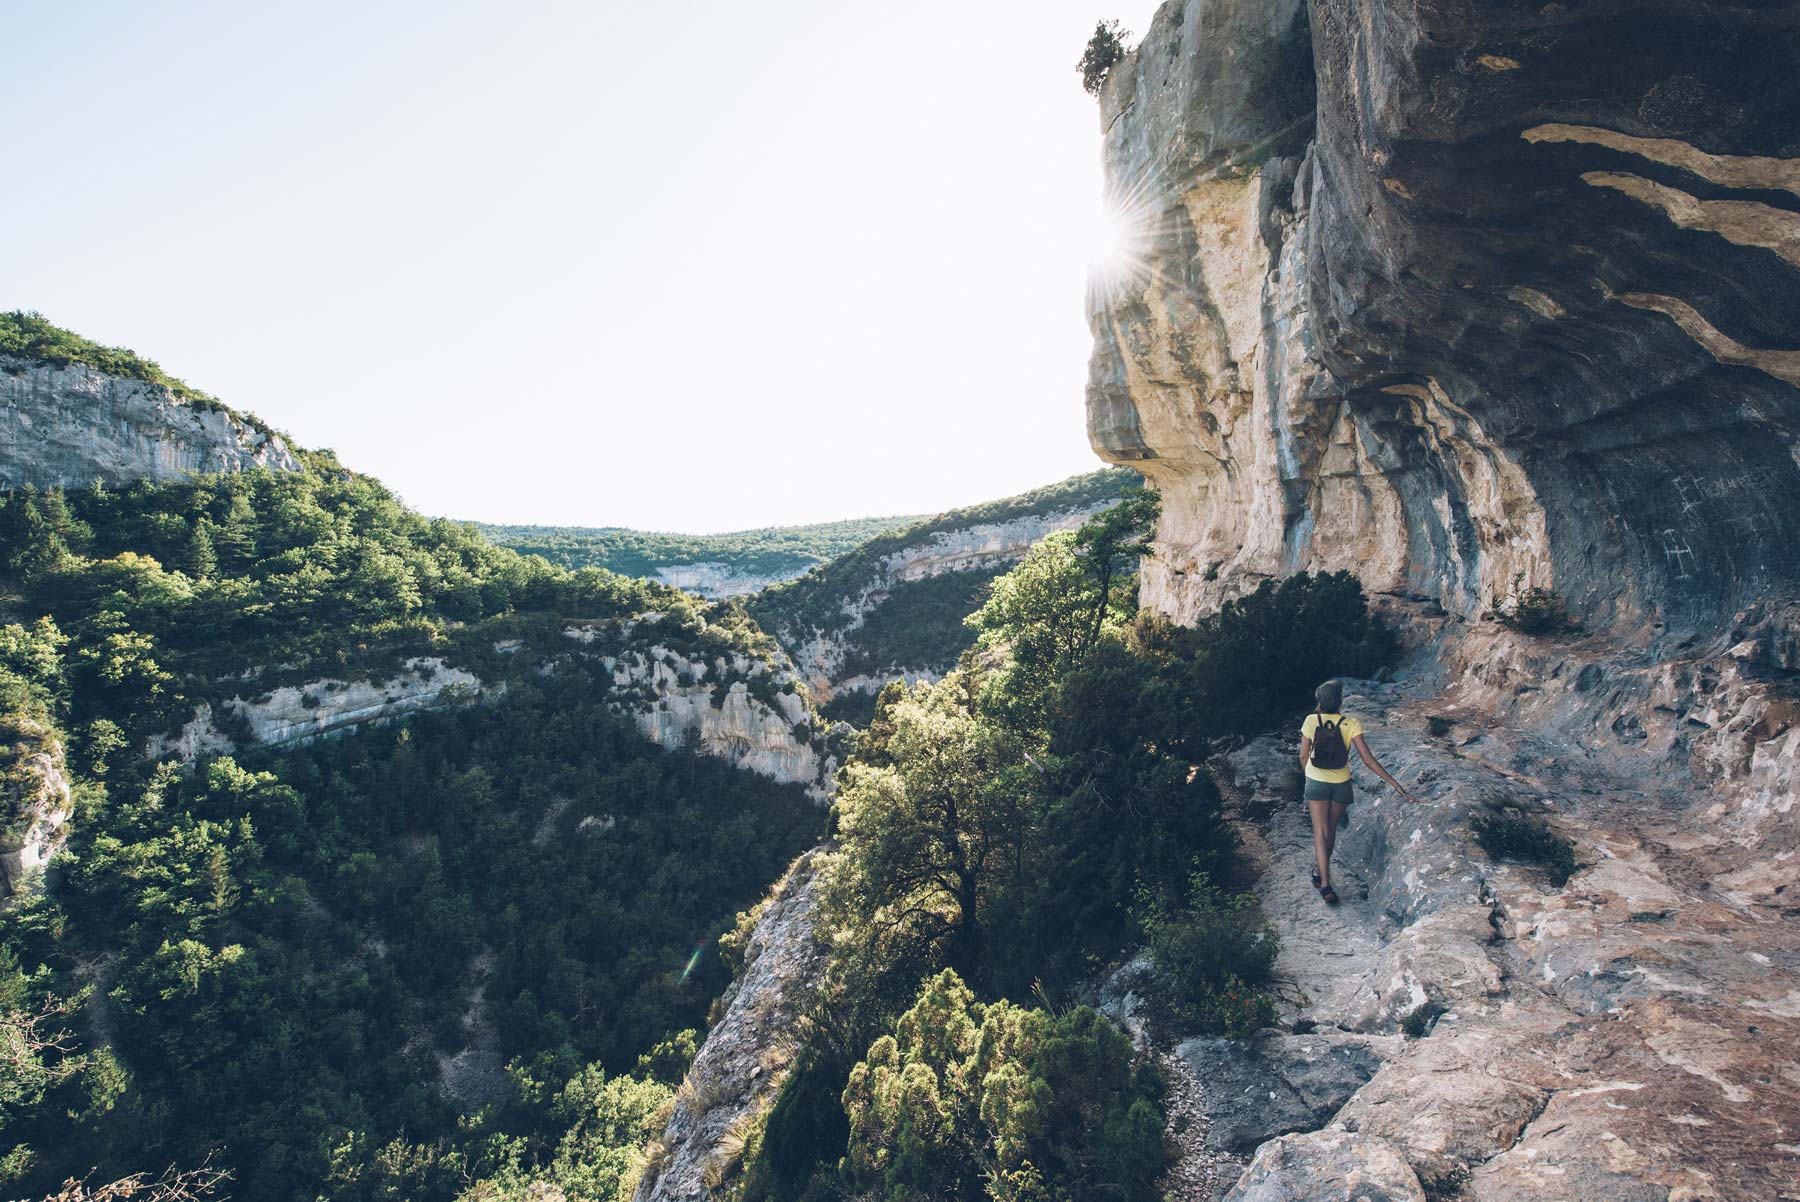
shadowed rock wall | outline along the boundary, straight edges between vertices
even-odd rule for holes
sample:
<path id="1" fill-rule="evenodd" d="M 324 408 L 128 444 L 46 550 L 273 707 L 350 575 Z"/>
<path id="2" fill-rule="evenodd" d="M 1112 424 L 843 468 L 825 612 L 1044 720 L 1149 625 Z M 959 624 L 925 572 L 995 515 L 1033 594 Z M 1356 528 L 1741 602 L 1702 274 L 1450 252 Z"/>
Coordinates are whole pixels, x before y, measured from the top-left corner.
<path id="1" fill-rule="evenodd" d="M 1800 11 L 1789 5 L 1626 3 L 1543 5 L 1321 0 L 1312 4 L 1189 1 L 1164 5 L 1138 50 L 1114 71 L 1101 98 L 1109 188 L 1137 231 L 1136 253 L 1091 288 L 1090 437 L 1103 457 L 1139 468 L 1164 491 L 1159 557 L 1146 569 L 1145 601 L 1185 619 L 1267 575 L 1347 566 L 1376 590 L 1430 594 L 1454 612 L 1475 614 L 1515 579 L 1558 589 L 1587 622 L 1647 640 L 1712 630 L 1743 605 L 1793 588 L 1800 561 L 1800 185 Z"/>

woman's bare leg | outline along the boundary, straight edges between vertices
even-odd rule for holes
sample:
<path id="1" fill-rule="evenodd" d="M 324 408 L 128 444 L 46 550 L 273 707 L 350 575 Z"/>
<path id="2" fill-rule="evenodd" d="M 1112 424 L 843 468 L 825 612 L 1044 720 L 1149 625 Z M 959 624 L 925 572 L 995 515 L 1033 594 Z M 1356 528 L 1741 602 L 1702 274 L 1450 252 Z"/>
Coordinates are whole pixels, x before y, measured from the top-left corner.
<path id="1" fill-rule="evenodd" d="M 1330 806 L 1330 812 L 1326 838 L 1326 856 L 1328 861 L 1334 852 L 1337 831 L 1344 818 L 1347 808 L 1344 803 L 1332 802 Z"/>
<path id="2" fill-rule="evenodd" d="M 1330 884 L 1329 865 L 1334 829 L 1330 811 L 1335 807 L 1329 800 L 1308 800 L 1312 823 L 1316 863 L 1322 888 Z"/>

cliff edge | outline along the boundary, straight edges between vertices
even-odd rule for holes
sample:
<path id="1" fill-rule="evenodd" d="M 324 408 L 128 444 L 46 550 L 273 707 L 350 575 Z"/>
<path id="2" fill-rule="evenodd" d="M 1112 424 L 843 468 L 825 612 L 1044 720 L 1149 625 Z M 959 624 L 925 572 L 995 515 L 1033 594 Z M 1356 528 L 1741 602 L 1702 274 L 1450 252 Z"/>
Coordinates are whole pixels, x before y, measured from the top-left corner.
<path id="1" fill-rule="evenodd" d="M 1139 47 L 1113 69 L 1100 97 L 1109 188 L 1129 246 L 1090 286 L 1089 436 L 1102 457 L 1143 471 L 1165 502 L 1142 603 L 1188 622 L 1269 576 L 1349 569 L 1408 633 L 1412 651 L 1395 684 L 1363 683 L 1352 703 L 1420 808 L 1369 789 L 1339 847 L 1345 906 L 1327 912 L 1306 883 L 1311 839 L 1294 795 L 1292 734 L 1268 737 L 1214 765 L 1261 872 L 1257 889 L 1286 946 L 1278 969 L 1292 988 L 1282 1027 L 1244 1046 L 1188 1039 L 1171 1048 L 1207 1118 L 1182 1139 L 1224 1159 L 1234 1202 L 1313 1197 L 1355 1183 L 1357 1197 L 1403 1199 L 1800 1198 L 1800 1063 L 1793 1054 L 1800 986 L 1791 865 L 1800 845 L 1794 773 L 1800 581 L 1800 253 L 1800 14 L 1790 7 L 1716 4 L 1391 5 L 1367 0 L 1165 3 Z M 1577 864 L 1564 882 L 1493 860 L 1476 846 L 1478 822 L 1497 814 L 1536 815 L 1571 843 Z M 1491 619 L 1492 608 L 1536 587 L 1567 617 L 1527 634 Z"/>

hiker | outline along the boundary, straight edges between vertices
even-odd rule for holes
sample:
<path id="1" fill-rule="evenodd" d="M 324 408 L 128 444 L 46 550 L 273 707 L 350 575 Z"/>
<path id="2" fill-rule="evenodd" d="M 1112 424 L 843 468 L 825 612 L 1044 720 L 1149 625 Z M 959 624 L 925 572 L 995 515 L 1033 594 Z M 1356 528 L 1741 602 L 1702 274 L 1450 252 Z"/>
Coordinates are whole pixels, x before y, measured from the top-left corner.
<path id="1" fill-rule="evenodd" d="M 1341 714 L 1342 681 L 1329 680 L 1315 689 L 1316 710 L 1302 722 L 1300 754 L 1305 776 L 1303 797 L 1309 809 L 1313 828 L 1315 861 L 1310 881 L 1329 905 L 1337 905 L 1340 900 L 1330 882 L 1330 861 L 1338 828 L 1343 825 L 1354 793 L 1348 751 L 1353 745 L 1365 765 L 1407 801 L 1415 800 L 1377 760 L 1366 744 L 1358 719 Z"/>

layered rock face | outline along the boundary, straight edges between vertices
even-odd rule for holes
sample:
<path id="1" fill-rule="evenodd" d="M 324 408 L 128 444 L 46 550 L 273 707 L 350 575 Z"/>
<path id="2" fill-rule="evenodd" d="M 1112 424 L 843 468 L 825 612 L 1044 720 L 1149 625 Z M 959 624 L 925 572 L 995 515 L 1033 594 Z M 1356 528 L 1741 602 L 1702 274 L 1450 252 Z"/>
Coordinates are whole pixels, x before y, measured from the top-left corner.
<path id="1" fill-rule="evenodd" d="M 719 562 L 698 562 L 689 564 L 658 567 L 654 576 L 662 583 L 714 600 L 757 593 L 774 584 L 797 578 L 809 569 L 805 567 L 778 574 L 756 574 L 742 571 L 730 564 Z"/>
<path id="2" fill-rule="evenodd" d="M 483 695 L 483 681 L 469 672 L 446 665 L 441 658 L 410 659 L 396 675 L 384 681 L 351 681 L 322 679 L 297 686 L 283 686 L 260 696 L 229 698 L 221 707 L 244 724 L 257 745 L 292 746 L 413 713 L 438 708 Z M 189 760 L 204 754 L 228 754 L 236 747 L 233 739 L 219 727 L 211 705 L 202 704 L 176 736 L 153 736 L 146 748 L 147 757 Z"/>
<path id="3" fill-rule="evenodd" d="M 1101 100 L 1109 188 L 1135 235 L 1132 260 L 1097 278 L 1091 292 L 1090 438 L 1102 457 L 1141 469 L 1165 497 L 1158 559 L 1147 568 L 1145 602 L 1186 619 L 1266 575 L 1348 567 L 1375 590 L 1423 594 L 1470 615 L 1521 582 L 1560 590 L 1585 621 L 1649 639 L 1709 631 L 1742 606 L 1793 587 L 1800 564 L 1800 100 L 1800 19 L 1791 7 L 1648 2 L 1510 6 L 1392 4 L 1373 0 L 1192 0 L 1164 5 L 1138 50 L 1112 71 Z"/>
<path id="4" fill-rule="evenodd" d="M 142 478 L 162 483 L 200 473 L 237 472 L 259 467 L 281 470 L 301 470 L 301 464 L 279 436 L 258 430 L 229 411 L 186 403 L 158 384 L 106 374 L 80 364 L 61 367 L 0 357 L 0 490 L 36 485 L 85 486 L 99 480 L 111 485 L 128 485 Z"/>
<path id="5" fill-rule="evenodd" d="M 999 569 L 1017 562 L 1048 534 L 1079 527 L 1104 506 L 1090 506 L 1057 512 L 1025 515 L 1005 522 L 985 523 L 933 534 L 928 540 L 887 554 L 854 592 L 838 601 L 843 624 L 834 629 L 795 642 L 788 648 L 797 667 L 815 695 L 825 698 L 837 691 L 879 688 L 890 677 L 846 676 L 842 669 L 868 616 L 888 599 L 894 585 L 952 573 Z M 901 674 L 910 681 L 937 679 L 951 664 L 906 664 Z"/>
<path id="6" fill-rule="evenodd" d="M 1361 0 L 1168 3 L 1101 97 L 1110 187 L 1136 232 L 1131 259 L 1093 281 L 1089 432 L 1101 455 L 1144 471 L 1165 499 L 1156 557 L 1144 569 L 1143 602 L 1188 621 L 1265 578 L 1306 570 L 1352 570 L 1413 636 L 1399 684 L 1367 687 L 1349 702 L 1419 807 L 1371 789 L 1354 807 L 1333 871 L 1344 906 L 1328 911 L 1307 882 L 1312 836 L 1298 806 L 1292 732 L 1253 744 L 1215 768 L 1254 819 L 1242 825 L 1265 911 L 1283 935 L 1284 1029 L 1240 1047 L 1189 1038 L 1167 1048 L 1210 1114 L 1185 1140 L 1206 1142 L 1237 1202 L 1350 1194 L 1373 1199 L 1800 1198 L 1794 867 L 1800 852 L 1799 669 L 1800 377 L 1800 15 L 1790 6 L 1699 4 L 1410 5 Z M 1477 816 L 1536 813 L 1573 842 L 1580 869 L 1563 885 L 1478 850 Z M 1559 591 L 1583 630 L 1533 639 L 1477 619 L 1518 583 Z"/>
<path id="7" fill-rule="evenodd" d="M 732 765 L 782 782 L 803 784 L 821 802 L 828 796 L 836 764 L 823 748 L 823 736 L 791 672 L 781 666 L 740 654 L 696 661 L 657 643 L 644 650 L 602 656 L 620 706 L 631 712 L 641 733 L 662 747 L 677 748 L 691 744 L 704 753 L 727 759 Z M 594 641 L 595 631 L 588 627 L 570 627 L 564 634 L 579 643 Z"/>
<path id="8" fill-rule="evenodd" d="M 772 1105 L 791 1068 L 798 1041 L 796 1021 L 806 992 L 821 971 L 822 951 L 813 931 L 821 851 L 816 849 L 801 857 L 769 894 L 745 949 L 745 964 L 721 1000 L 722 1013 L 688 1071 L 662 1137 L 650 1147 L 651 1159 L 634 1196 L 636 1202 L 695 1202 L 717 1196 L 718 1185 L 736 1166 L 745 1126 Z"/>
<path id="9" fill-rule="evenodd" d="M 67 824 L 73 809 L 60 739 L 34 722 L 20 745 L 24 752 L 9 767 L 7 774 L 11 781 L 8 829 L 0 840 L 0 897 L 12 897 L 28 891 L 67 839 Z"/>

